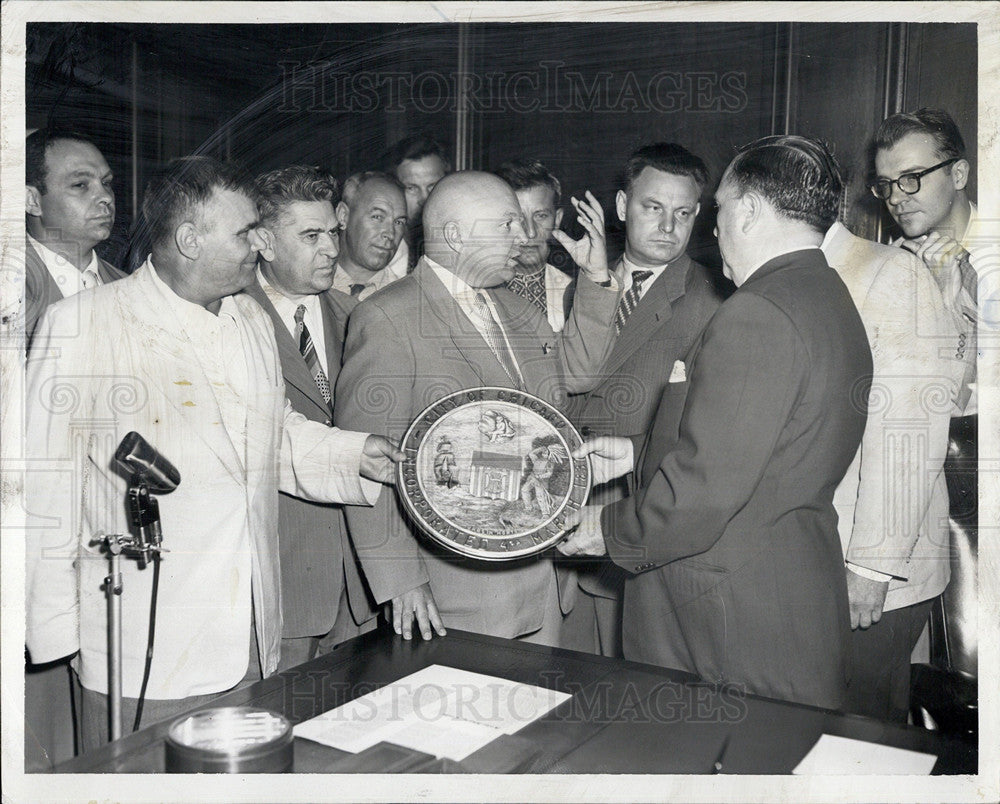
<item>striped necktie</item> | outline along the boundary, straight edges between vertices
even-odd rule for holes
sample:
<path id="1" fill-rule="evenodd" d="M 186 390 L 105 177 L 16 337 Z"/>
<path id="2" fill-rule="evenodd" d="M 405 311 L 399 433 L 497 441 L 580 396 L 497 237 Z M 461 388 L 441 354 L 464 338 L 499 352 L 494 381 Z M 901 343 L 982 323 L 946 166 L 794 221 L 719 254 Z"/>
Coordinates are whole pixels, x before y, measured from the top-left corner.
<path id="1" fill-rule="evenodd" d="M 474 301 L 474 309 L 484 325 L 486 341 L 511 381 L 517 390 L 524 390 L 524 382 L 513 355 L 507 344 L 502 331 L 491 311 L 482 292 L 478 292 Z"/>
<path id="2" fill-rule="evenodd" d="M 330 404 L 332 396 L 328 379 L 320 363 L 315 347 L 308 329 L 305 324 L 304 319 L 306 307 L 300 304 L 295 311 L 294 319 L 296 327 L 299 349 L 313 377 L 320 392 L 326 403 Z"/>
<path id="3" fill-rule="evenodd" d="M 652 272 L 647 270 L 636 270 L 631 273 L 632 283 L 620 300 L 615 313 L 615 322 L 616 334 L 620 335 L 625 323 L 636 307 L 639 301 L 643 283 L 652 276 Z"/>

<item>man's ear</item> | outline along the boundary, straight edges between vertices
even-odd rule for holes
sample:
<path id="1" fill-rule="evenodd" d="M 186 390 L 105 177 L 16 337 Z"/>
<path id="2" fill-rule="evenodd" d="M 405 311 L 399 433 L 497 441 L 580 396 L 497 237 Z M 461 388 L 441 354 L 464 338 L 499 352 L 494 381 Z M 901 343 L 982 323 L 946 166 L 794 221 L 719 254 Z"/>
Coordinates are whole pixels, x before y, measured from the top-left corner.
<path id="1" fill-rule="evenodd" d="M 740 228 L 743 233 L 749 232 L 760 219 L 764 209 L 762 197 L 752 191 L 747 191 L 743 196 L 738 199 L 738 213 L 741 217 Z"/>
<path id="2" fill-rule="evenodd" d="M 960 159 L 951 166 L 951 174 L 953 183 L 956 190 L 962 190 L 966 187 L 970 173 L 970 166 L 967 160 Z"/>
<path id="3" fill-rule="evenodd" d="M 26 185 L 26 205 L 25 207 L 27 214 L 37 217 L 41 217 L 42 213 L 40 202 L 41 193 L 34 185 Z"/>
<path id="4" fill-rule="evenodd" d="M 346 228 L 349 218 L 350 210 L 346 203 L 342 201 L 339 201 L 336 207 L 335 212 L 338 223 L 342 230 Z"/>
<path id="5" fill-rule="evenodd" d="M 460 225 L 455 221 L 447 221 L 443 227 L 443 234 L 445 242 L 451 250 L 457 253 L 461 251 L 464 243 Z"/>
<path id="6" fill-rule="evenodd" d="M 275 236 L 266 226 L 258 226 L 256 230 L 266 246 L 258 252 L 264 260 L 268 262 L 273 262 L 275 255 Z"/>
<path id="7" fill-rule="evenodd" d="M 626 218 L 627 199 L 627 195 L 624 190 L 619 190 L 616 195 L 616 211 L 620 221 L 625 222 Z"/>
<path id="8" fill-rule="evenodd" d="M 561 208 L 556 210 L 554 219 L 555 221 L 554 226 L 555 230 L 560 228 L 563 217 L 564 210 Z"/>
<path id="9" fill-rule="evenodd" d="M 191 221 L 185 221 L 176 228 L 174 234 L 174 238 L 175 246 L 182 256 L 190 260 L 197 259 L 201 254 L 202 250 L 202 246 L 200 234 L 195 224 Z"/>

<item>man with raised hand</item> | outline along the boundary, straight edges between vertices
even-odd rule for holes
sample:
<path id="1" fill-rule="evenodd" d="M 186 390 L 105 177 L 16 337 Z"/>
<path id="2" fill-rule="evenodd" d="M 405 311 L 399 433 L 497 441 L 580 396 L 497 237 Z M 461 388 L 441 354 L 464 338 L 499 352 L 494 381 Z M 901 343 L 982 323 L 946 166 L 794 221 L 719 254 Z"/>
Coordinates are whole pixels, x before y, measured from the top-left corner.
<path id="1" fill-rule="evenodd" d="M 568 389 L 586 390 L 610 348 L 612 318 L 618 295 L 601 256 L 603 246 L 582 237 L 575 260 L 587 271 L 578 279 L 573 311 L 563 331 L 556 336 L 539 308 L 502 287 L 514 275 L 517 252 L 527 241 L 520 207 L 511 187 L 492 174 L 469 171 L 451 174 L 436 184 L 424 210 L 427 255 L 411 274 L 357 305 L 352 314 L 336 396 L 335 422 L 342 427 L 375 426 L 398 438 L 420 412 L 447 394 L 472 387 L 497 386 L 527 391 L 561 408 Z M 486 562 L 456 556 L 431 544 L 403 514 L 398 502 L 386 496 L 372 510 L 347 509 L 349 529 L 376 601 L 391 604 L 394 629 L 408 640 L 416 629 L 426 640 L 450 627 L 553 645 L 558 644 L 562 615 L 571 600 L 562 598 L 551 558 L 538 556 L 511 562 Z"/>

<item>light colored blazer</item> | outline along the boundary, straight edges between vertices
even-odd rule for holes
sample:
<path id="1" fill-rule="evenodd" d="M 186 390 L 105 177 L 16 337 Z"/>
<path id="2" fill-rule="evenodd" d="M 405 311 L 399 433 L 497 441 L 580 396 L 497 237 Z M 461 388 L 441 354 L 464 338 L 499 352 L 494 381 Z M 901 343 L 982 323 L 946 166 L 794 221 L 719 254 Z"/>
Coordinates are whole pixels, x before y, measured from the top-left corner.
<path id="1" fill-rule="evenodd" d="M 429 265 L 422 259 L 414 272 L 361 302 L 351 314 L 342 367 L 336 391 L 335 422 L 342 427 L 371 427 L 399 439 L 419 412 L 449 393 L 477 386 L 510 386 L 510 380 L 479 332 L 472 325 Z M 428 582 L 446 626 L 511 638 L 537 630 L 542 624 L 543 609 L 534 603 L 543 599 L 554 569 L 548 557 L 498 563 L 459 558 L 436 548 L 409 523 L 395 497 L 385 494 L 373 509 L 348 508 L 346 512 L 351 535 L 376 601 L 385 602 Z M 529 392 L 562 408 L 568 388 L 585 390 L 610 349 L 611 322 L 618 296 L 581 277 L 569 322 L 558 337 L 535 305 L 503 288 L 490 289 Z"/>
<path id="2" fill-rule="evenodd" d="M 170 699 L 222 691 L 238 683 L 247 669 L 252 601 L 263 674 L 271 674 L 277 666 L 282 625 L 279 558 L 277 547 L 278 487 L 315 500 L 371 504 L 380 488 L 357 475 L 365 434 L 343 432 L 305 419 L 288 405 L 271 323 L 259 305 L 244 293 L 223 300 L 239 324 L 248 374 L 245 455 L 239 455 L 221 422 L 220 408 L 190 340 L 172 312 L 148 262 L 132 276 L 52 305 L 41 321 L 27 369 L 26 496 L 29 518 L 27 533 L 27 644 L 36 663 L 49 661 L 80 651 L 74 662 L 85 688 L 107 691 L 106 601 L 102 586 L 109 562 L 89 541 L 98 534 L 128 532 L 125 501 L 127 481 L 113 462 L 113 453 L 126 433 L 135 430 L 175 465 L 182 476 L 178 489 L 159 498 L 164 537 L 155 643 L 148 697 Z M 138 697 L 145 651 L 152 570 L 123 559 L 123 685 L 125 696 Z"/>
<path id="3" fill-rule="evenodd" d="M 840 223 L 834 224 L 822 246 L 828 260 L 846 284 L 864 323 L 873 357 L 874 374 L 866 428 L 861 445 L 834 497 L 845 558 L 851 563 L 892 576 L 884 610 L 893 610 L 929 599 L 943 592 L 949 578 L 948 496 L 943 469 L 947 448 L 949 424 L 965 364 L 953 358 L 958 335 L 938 288 L 922 261 L 907 251 L 857 238 Z"/>

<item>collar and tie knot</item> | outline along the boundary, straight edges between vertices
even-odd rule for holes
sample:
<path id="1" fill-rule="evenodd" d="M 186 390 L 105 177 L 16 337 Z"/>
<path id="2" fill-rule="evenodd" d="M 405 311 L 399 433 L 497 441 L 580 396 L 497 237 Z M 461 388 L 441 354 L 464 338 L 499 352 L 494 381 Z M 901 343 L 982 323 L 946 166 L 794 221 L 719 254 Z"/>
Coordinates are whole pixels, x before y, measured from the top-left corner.
<path id="1" fill-rule="evenodd" d="M 631 272 L 632 283 L 620 300 L 615 313 L 615 322 L 616 334 L 620 335 L 627 320 L 634 311 L 640 299 L 643 285 L 654 274 L 650 270 L 636 270 Z"/>

